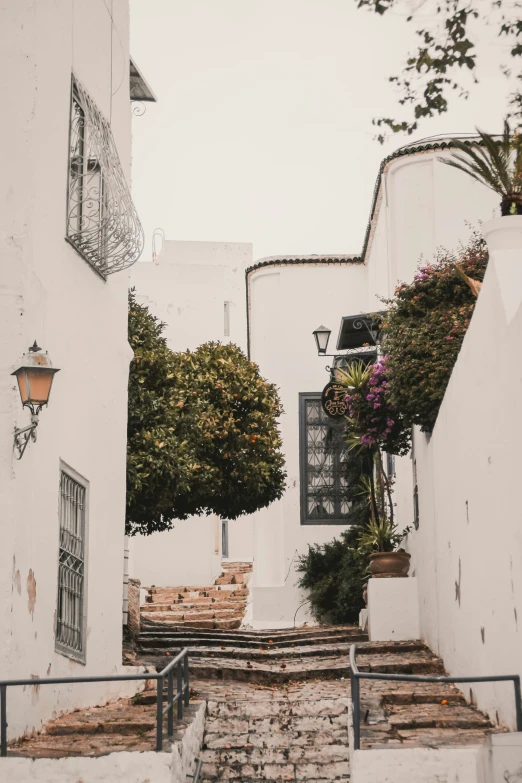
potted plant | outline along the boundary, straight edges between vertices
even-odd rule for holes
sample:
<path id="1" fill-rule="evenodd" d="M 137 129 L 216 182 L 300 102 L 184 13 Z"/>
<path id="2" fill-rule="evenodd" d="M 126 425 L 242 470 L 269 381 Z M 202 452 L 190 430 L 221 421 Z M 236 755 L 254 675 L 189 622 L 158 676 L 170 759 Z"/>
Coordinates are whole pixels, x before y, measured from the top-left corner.
<path id="1" fill-rule="evenodd" d="M 359 538 L 360 551 L 370 557 L 369 571 L 373 576 L 408 576 L 410 555 L 398 547 L 410 530 L 399 531 L 394 519 L 393 488 L 393 478 L 384 471 L 382 452 L 400 455 L 408 454 L 411 442 L 411 432 L 391 400 L 387 375 L 387 359 L 384 357 L 374 364 L 366 366 L 360 361 L 355 361 L 345 370 L 338 371 L 336 379 L 347 387 L 346 401 L 349 413 L 348 422 L 349 426 L 347 439 L 350 449 L 365 450 L 372 456 L 373 468 L 369 474 L 361 479 L 361 494 L 367 497 L 370 514 L 370 522 Z"/>
<path id="2" fill-rule="evenodd" d="M 504 121 L 504 132 L 500 138 L 491 135 L 477 129 L 480 140 L 479 145 L 473 145 L 457 139 L 451 139 L 451 145 L 461 152 L 449 158 L 439 157 L 439 161 L 455 168 L 467 174 L 495 192 L 501 197 L 500 207 L 502 216 L 511 216 L 522 215 L 522 137 L 517 133 L 512 134 L 508 121 Z"/>
<path id="3" fill-rule="evenodd" d="M 520 260 L 522 249 L 522 136 L 518 133 L 512 133 L 507 119 L 504 123 L 504 131 L 501 137 L 495 137 L 478 130 L 481 144 L 473 146 L 456 139 L 451 143 L 461 154 L 454 155 L 450 158 L 438 158 L 444 163 L 460 170 L 494 191 L 501 197 L 500 209 L 502 217 L 484 222 L 482 229 L 495 269 L 505 316 L 508 324 L 522 305 L 522 267 Z"/>
<path id="4" fill-rule="evenodd" d="M 411 530 L 410 526 L 400 532 L 395 524 L 385 517 L 384 517 L 378 520 L 371 520 L 367 529 L 359 536 L 359 545 L 360 551 L 369 555 L 369 571 L 373 577 L 407 577 L 409 569 L 411 555 L 399 547 L 402 542 Z"/>

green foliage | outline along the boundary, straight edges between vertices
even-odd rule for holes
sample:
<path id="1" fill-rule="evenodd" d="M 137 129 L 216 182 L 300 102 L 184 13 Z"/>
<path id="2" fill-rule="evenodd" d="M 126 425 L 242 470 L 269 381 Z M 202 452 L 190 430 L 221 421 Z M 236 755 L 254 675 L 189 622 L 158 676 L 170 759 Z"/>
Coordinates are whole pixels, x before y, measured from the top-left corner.
<path id="1" fill-rule="evenodd" d="M 323 545 L 310 546 L 307 554 L 300 558 L 298 569 L 302 574 L 298 585 L 309 590 L 309 598 L 313 615 L 318 619 L 335 623 L 352 623 L 357 621 L 360 610 L 364 607 L 362 593 L 368 577 L 366 570 L 368 565 L 368 557 L 359 550 L 358 545 L 359 527 L 353 526 L 343 532 L 340 538 Z"/>
<path id="2" fill-rule="evenodd" d="M 462 248 L 458 257 L 446 252 L 439 254 L 434 264 L 421 267 L 412 283 L 399 285 L 393 298 L 387 302 L 389 306 L 384 325 L 383 349 L 387 356 L 388 376 L 392 399 L 408 424 L 418 424 L 424 432 L 433 430 L 441 403 L 475 306 L 476 297 L 462 276 L 462 272 L 474 280 L 483 280 L 488 257 L 485 242 L 475 234 L 466 248 Z"/>
<path id="3" fill-rule="evenodd" d="M 404 132 L 410 135 L 417 130 L 420 120 L 447 112 L 450 93 L 460 99 L 468 97 L 465 74 L 468 82 L 477 81 L 475 74 L 478 66 L 475 43 L 486 26 L 495 29 L 513 59 L 522 56 L 522 25 L 516 5 L 503 0 L 428 0 L 417 4 L 415 9 L 410 3 L 406 12 L 402 15 L 406 23 L 419 23 L 416 32 L 419 39 L 418 48 L 408 56 L 401 76 L 390 76 L 389 80 L 397 89 L 399 106 L 411 108 L 411 117 L 403 119 L 384 117 L 373 120 L 376 126 L 390 129 L 393 133 Z M 380 15 L 393 11 L 402 5 L 401 0 L 356 0 L 358 7 L 365 7 Z M 514 116 L 522 117 L 522 92 L 517 88 L 511 96 Z M 502 72 L 508 76 L 511 72 L 511 67 L 502 67 Z M 385 137 L 382 133 L 378 138 L 382 142 Z M 518 73 L 518 79 L 522 79 L 522 74 Z"/>
<path id="4" fill-rule="evenodd" d="M 504 132 L 500 141 L 488 134 L 478 130 L 483 146 L 473 147 L 457 139 L 452 140 L 453 145 L 461 152 L 449 158 L 438 158 L 441 162 L 462 171 L 494 191 L 502 197 L 501 206 L 501 212 L 503 216 L 511 214 L 522 214 L 522 138 L 517 134 L 512 135 L 507 119 L 504 124 Z"/>
<path id="5" fill-rule="evenodd" d="M 363 606 L 362 592 L 367 578 L 368 555 L 358 549 L 358 539 L 362 530 L 366 529 L 370 516 L 370 510 L 366 495 L 361 492 L 360 484 L 362 477 L 369 475 L 373 469 L 373 455 L 366 450 L 350 451 L 346 465 L 346 496 L 351 505 L 347 522 L 351 526 L 341 534 L 340 538 L 323 545 L 309 546 L 308 553 L 300 558 L 297 569 L 302 575 L 299 580 L 299 586 L 308 590 L 312 613 L 318 620 L 322 619 L 335 623 L 356 622 L 359 613 Z"/>
<path id="6" fill-rule="evenodd" d="M 129 381 L 128 451 L 127 472 L 127 531 L 130 535 L 171 529 L 174 519 L 184 519 L 193 514 L 212 513 L 231 519 L 256 511 L 282 496 L 286 477 L 277 420 L 282 411 L 276 388 L 261 377 L 257 367 L 234 345 L 206 343 L 193 352 L 175 353 L 169 350 L 162 335 L 164 327 L 131 293 L 129 301 L 129 341 L 134 352 Z"/>
<path id="7" fill-rule="evenodd" d="M 374 552 L 395 552 L 404 539 L 411 531 L 410 527 L 405 528 L 403 531 L 399 532 L 397 525 L 384 516 L 377 520 L 370 520 L 367 529 L 361 532 L 358 539 L 358 545 L 361 553 L 365 553 L 370 554 Z"/>

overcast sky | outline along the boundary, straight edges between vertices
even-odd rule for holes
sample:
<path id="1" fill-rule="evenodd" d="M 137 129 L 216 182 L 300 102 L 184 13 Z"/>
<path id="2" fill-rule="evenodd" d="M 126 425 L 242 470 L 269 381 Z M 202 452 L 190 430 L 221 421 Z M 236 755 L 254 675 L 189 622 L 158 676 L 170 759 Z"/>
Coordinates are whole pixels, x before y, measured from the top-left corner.
<path id="1" fill-rule="evenodd" d="M 358 8 L 355 0 L 131 0 L 131 54 L 159 99 L 144 114 L 133 121 L 133 192 L 146 232 L 145 260 L 151 256 L 151 230 L 163 227 L 168 239 L 253 242 L 255 259 L 272 254 L 359 253 L 369 215 L 373 187 L 381 159 L 408 139 L 396 135 L 383 147 L 373 139 L 372 117 L 398 114 L 395 96 L 387 78 L 398 71 L 414 41 L 413 29 L 399 12 L 381 17 Z M 456 101 L 451 113 L 423 124 L 416 138 L 439 133 L 470 132 L 477 124 L 491 131 L 499 130 L 506 107 L 507 86 L 494 64 L 502 54 L 500 41 L 484 42 L 485 64 L 479 73 L 481 82 L 469 101 Z"/>

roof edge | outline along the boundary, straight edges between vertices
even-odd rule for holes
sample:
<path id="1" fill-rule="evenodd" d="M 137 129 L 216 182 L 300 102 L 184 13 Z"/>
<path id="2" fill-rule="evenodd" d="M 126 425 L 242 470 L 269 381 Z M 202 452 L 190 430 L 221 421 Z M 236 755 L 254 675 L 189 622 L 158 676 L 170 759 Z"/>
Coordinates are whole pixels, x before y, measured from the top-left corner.
<path id="1" fill-rule="evenodd" d="M 329 254 L 330 255 L 290 256 L 275 256 L 265 257 L 246 269 L 246 275 L 261 268 L 272 266 L 307 265 L 337 265 L 359 263 L 362 261 L 361 257 L 355 254 L 345 254 L 341 255 Z"/>
<path id="2" fill-rule="evenodd" d="M 373 193 L 369 219 L 365 233 L 362 250 L 360 254 L 293 256 L 269 256 L 262 259 L 246 269 L 246 276 L 260 268 L 271 266 L 318 264 L 338 264 L 365 263 L 369 245 L 373 220 L 382 182 L 382 176 L 386 167 L 394 160 L 404 157 L 430 151 L 456 148 L 451 139 L 458 137 L 471 146 L 483 146 L 479 137 L 472 134 L 459 135 L 455 134 L 451 136 L 445 135 L 424 139 L 419 142 L 413 142 L 402 146 L 386 157 L 381 162 Z"/>

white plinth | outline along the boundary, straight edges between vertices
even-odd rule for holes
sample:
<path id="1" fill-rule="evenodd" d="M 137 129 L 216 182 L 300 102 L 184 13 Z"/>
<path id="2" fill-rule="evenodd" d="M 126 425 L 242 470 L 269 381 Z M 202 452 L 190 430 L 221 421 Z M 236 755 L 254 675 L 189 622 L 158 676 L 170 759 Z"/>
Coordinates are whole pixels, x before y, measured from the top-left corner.
<path id="1" fill-rule="evenodd" d="M 405 578 L 371 578 L 368 583 L 368 613 L 369 637 L 370 641 L 400 641 L 416 639 L 420 637 L 417 579 L 413 577 Z"/>
<path id="2" fill-rule="evenodd" d="M 360 629 L 364 632 L 366 632 L 368 627 L 368 610 L 365 608 L 360 611 L 359 618 L 359 625 Z"/>

